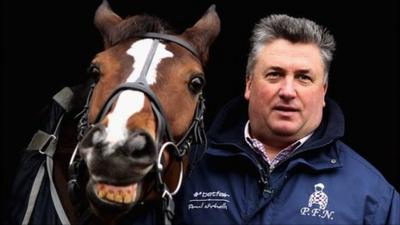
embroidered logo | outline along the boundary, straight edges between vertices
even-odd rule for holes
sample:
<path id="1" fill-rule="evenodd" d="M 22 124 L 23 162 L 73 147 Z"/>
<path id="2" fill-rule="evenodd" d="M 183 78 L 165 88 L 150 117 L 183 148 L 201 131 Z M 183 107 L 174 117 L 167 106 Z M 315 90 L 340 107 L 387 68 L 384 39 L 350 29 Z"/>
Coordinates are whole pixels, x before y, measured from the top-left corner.
<path id="1" fill-rule="evenodd" d="M 335 218 L 333 217 L 335 212 L 327 209 L 328 203 L 328 195 L 324 192 L 325 186 L 324 184 L 320 183 L 314 185 L 314 190 L 315 190 L 310 196 L 308 202 L 308 206 L 302 207 L 300 210 L 300 214 L 304 216 L 318 217 L 322 219 L 328 219 L 332 220 Z"/>
<path id="2" fill-rule="evenodd" d="M 220 191 L 216 191 L 204 192 L 200 191 L 198 192 L 194 192 L 192 196 L 193 196 L 193 198 L 189 200 L 188 209 L 188 210 L 203 209 L 216 209 L 227 210 L 229 201 L 230 195 L 224 192 Z"/>

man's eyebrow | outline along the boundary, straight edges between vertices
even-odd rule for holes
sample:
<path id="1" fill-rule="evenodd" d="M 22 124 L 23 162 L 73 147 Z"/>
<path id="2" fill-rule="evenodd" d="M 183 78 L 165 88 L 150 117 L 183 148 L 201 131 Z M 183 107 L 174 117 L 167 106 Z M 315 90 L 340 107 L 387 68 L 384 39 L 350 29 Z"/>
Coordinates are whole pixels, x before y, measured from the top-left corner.
<path id="1" fill-rule="evenodd" d="M 269 67 L 264 70 L 264 74 L 265 74 L 270 71 L 272 70 L 273 71 L 279 72 L 283 72 L 286 70 L 281 67 L 277 66 L 272 66 L 270 67 Z"/>
<path id="2" fill-rule="evenodd" d="M 296 70 L 296 73 L 300 73 L 304 74 L 305 72 L 305 74 L 310 73 L 311 70 L 309 69 L 299 69 L 301 70 Z"/>

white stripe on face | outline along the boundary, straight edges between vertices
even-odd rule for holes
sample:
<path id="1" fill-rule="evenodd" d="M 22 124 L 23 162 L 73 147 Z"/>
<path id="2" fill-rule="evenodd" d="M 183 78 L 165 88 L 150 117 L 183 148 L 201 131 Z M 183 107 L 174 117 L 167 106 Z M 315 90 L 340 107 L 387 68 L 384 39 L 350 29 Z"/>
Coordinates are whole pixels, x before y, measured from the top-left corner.
<path id="1" fill-rule="evenodd" d="M 128 90 L 121 93 L 118 98 L 113 112 L 108 115 L 108 126 L 106 129 L 107 136 L 105 141 L 111 144 L 116 144 L 126 139 L 129 133 L 127 127 L 127 121 L 134 113 L 138 112 L 143 108 L 145 96 L 142 92 Z M 127 54 L 133 57 L 134 61 L 132 72 L 127 79 L 126 82 L 134 82 L 138 79 L 152 45 L 153 41 L 149 39 L 144 39 L 136 42 L 127 50 Z M 149 85 L 155 84 L 156 82 L 157 73 L 156 69 L 161 60 L 173 56 L 172 52 L 166 50 L 166 45 L 159 43 L 148 71 L 146 75 L 146 80 Z M 108 148 L 111 154 L 114 148 Z"/>

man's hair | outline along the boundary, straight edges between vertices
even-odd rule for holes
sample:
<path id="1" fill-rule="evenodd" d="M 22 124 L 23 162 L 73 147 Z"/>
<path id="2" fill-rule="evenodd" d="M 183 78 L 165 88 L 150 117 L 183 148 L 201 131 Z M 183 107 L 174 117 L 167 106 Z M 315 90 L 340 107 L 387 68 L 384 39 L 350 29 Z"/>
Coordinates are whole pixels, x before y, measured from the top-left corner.
<path id="1" fill-rule="evenodd" d="M 330 65 L 333 58 L 333 54 L 335 50 L 335 42 L 334 38 L 327 29 L 310 20 L 303 18 L 296 18 L 285 15 L 271 15 L 260 20 L 255 26 L 250 40 L 251 48 L 248 59 L 246 74 L 247 78 L 251 75 L 255 65 L 257 55 L 262 47 L 275 40 L 280 39 L 284 39 L 293 43 L 315 44 L 320 50 L 324 65 L 325 73 L 324 82 L 328 83 L 328 74 Z"/>

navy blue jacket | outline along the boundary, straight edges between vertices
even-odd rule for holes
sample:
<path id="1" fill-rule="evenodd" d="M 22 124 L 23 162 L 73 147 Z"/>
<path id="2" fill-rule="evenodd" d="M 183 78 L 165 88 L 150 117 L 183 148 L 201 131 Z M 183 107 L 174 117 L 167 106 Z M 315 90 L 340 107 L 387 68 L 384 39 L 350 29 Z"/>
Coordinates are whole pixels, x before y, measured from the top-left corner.
<path id="1" fill-rule="evenodd" d="M 177 207 L 176 224 L 353 224 L 400 224 L 400 198 L 398 193 L 373 166 L 340 140 L 344 133 L 344 118 L 340 109 L 332 100 L 327 99 L 322 122 L 312 136 L 288 159 L 282 162 L 270 173 L 267 164 L 262 161 L 260 156 L 247 145 L 244 138 L 244 127 L 248 119 L 247 114 L 247 102 L 241 98 L 228 103 L 215 119 L 208 133 L 209 139 L 209 146 L 204 157 L 197 166 L 186 179 L 176 201 Z"/>

